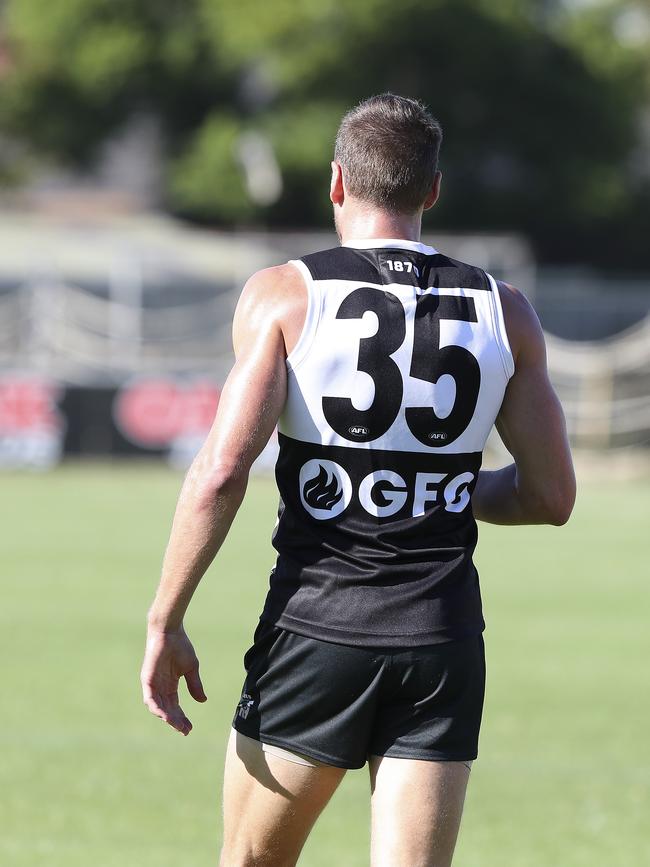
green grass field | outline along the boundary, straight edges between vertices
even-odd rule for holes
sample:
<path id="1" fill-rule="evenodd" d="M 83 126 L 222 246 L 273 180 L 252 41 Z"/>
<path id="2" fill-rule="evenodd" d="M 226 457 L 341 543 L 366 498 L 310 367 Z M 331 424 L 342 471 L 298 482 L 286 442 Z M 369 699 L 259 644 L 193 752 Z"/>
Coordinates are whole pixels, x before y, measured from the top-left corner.
<path id="1" fill-rule="evenodd" d="M 14 867 L 207 867 L 216 865 L 220 831 L 219 804 L 224 744 L 243 676 L 242 654 L 249 643 L 265 593 L 272 552 L 269 542 L 276 497 L 271 480 L 253 481 L 230 538 L 197 593 L 186 626 L 198 652 L 209 701 L 203 706 L 184 702 L 196 729 L 186 740 L 147 713 L 141 702 L 138 681 L 146 609 L 153 591 L 180 478 L 164 468 L 138 465 L 69 466 L 47 475 L 0 475 L 1 639 L 4 679 L 0 768 L 0 864 Z M 455 867 L 642 867 L 650 863 L 650 596 L 648 562 L 650 483 L 583 484 L 572 523 L 563 528 L 482 528 L 478 556 L 487 622 L 488 690 L 480 757 L 473 772 Z M 307 867 L 361 867 L 368 864 L 368 786 L 366 770 L 350 772 L 314 831 L 300 862 Z"/>

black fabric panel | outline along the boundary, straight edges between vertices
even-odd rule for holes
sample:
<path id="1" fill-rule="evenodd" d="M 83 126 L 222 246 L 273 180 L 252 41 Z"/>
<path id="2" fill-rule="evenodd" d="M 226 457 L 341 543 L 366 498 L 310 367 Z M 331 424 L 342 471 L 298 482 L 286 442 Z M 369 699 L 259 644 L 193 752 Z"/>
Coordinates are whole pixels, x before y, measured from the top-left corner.
<path id="1" fill-rule="evenodd" d="M 279 554 L 262 617 L 287 629 L 316 638 L 357 645 L 416 646 L 479 633 L 483 628 L 478 577 L 471 558 L 477 541 L 477 529 L 469 500 L 480 468 L 481 454 L 408 453 L 305 443 L 280 435 L 280 454 L 275 471 L 282 502 L 273 543 Z M 393 473 L 392 481 L 383 478 L 364 488 L 364 482 L 371 473 Z M 390 514 L 374 515 L 367 509 L 369 499 Z M 448 509 L 461 502 L 465 505 L 460 512 Z M 464 474 L 472 474 L 458 485 L 454 481 Z"/>
<path id="2" fill-rule="evenodd" d="M 302 260 L 309 270 L 314 280 L 340 279 L 386 285 L 396 283 L 417 286 L 423 289 L 430 287 L 443 288 L 460 287 L 478 290 L 490 291 L 491 287 L 484 271 L 477 267 L 450 258 L 440 253 L 429 255 L 420 252 L 399 248 L 377 248 L 364 250 L 345 247 L 339 247 L 303 256 Z M 402 263 L 404 270 L 396 270 L 395 263 Z"/>
<path id="3" fill-rule="evenodd" d="M 360 250 L 344 247 L 338 247 L 303 256 L 302 260 L 309 270 L 314 280 L 339 279 L 354 281 L 377 283 L 381 281 L 373 251 Z"/>

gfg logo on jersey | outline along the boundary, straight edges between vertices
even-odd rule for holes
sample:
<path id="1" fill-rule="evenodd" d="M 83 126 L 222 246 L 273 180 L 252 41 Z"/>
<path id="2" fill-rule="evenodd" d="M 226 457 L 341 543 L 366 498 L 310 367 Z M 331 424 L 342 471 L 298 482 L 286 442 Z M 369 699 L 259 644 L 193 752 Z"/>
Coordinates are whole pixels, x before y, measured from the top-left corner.
<path id="1" fill-rule="evenodd" d="M 350 503 L 352 496 L 352 485 L 349 475 L 340 465 L 332 461 L 323 459 L 312 459 L 302 466 L 299 476 L 300 493 L 303 506 L 314 518 L 321 520 L 335 517 L 343 512 Z"/>
<path id="2" fill-rule="evenodd" d="M 471 472 L 464 472 L 456 475 L 438 472 L 416 472 L 409 483 L 397 472 L 390 470 L 376 470 L 362 478 L 356 492 L 359 504 L 370 515 L 380 518 L 390 518 L 402 512 L 403 516 L 420 517 L 436 506 L 443 505 L 446 512 L 457 513 L 462 512 L 470 502 L 469 488 L 476 476 Z M 353 485 L 349 475 L 338 463 L 323 459 L 312 459 L 302 466 L 299 476 L 301 503 L 313 518 L 325 520 L 341 515 L 353 499 Z"/>

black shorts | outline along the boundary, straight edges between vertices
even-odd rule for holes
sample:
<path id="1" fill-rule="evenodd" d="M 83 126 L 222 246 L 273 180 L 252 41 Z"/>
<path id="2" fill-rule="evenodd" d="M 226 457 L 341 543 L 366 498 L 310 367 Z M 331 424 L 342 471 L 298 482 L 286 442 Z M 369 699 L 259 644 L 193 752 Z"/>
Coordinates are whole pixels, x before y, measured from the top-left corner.
<path id="1" fill-rule="evenodd" d="M 262 620 L 255 631 L 254 642 L 243 659 L 247 674 L 232 726 L 246 736 L 299 753 L 334 766 L 351 769 L 362 767 L 370 755 L 444 761 L 469 761 L 476 758 L 485 686 L 485 660 L 482 634 L 462 640 L 410 648 L 373 648 L 343 645 L 298 635 Z"/>

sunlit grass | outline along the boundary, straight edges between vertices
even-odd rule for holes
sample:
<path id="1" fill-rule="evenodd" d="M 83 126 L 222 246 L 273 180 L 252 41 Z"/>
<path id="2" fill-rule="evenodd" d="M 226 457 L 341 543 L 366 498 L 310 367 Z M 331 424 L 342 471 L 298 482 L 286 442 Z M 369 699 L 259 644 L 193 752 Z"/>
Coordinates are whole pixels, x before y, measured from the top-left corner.
<path id="1" fill-rule="evenodd" d="M 243 676 L 241 657 L 250 640 L 265 595 L 273 553 L 268 540 L 275 516 L 276 497 L 272 480 L 255 480 L 227 543 L 199 590 L 186 625 L 198 651 L 209 702 L 202 706 L 185 701 L 196 730 L 185 740 L 148 714 L 140 702 L 138 678 L 146 609 L 153 592 L 180 477 L 154 465 L 72 465 L 47 475 L 1 475 L 0 610 L 4 673 L 0 774 L 0 863 L 20 867 L 205 867 L 216 864 L 220 830 L 219 805 L 224 744 Z M 572 521 L 564 528 L 481 528 L 479 562 L 487 622 L 488 686 L 480 759 L 475 766 L 455 865 L 461 867 L 637 867 L 650 862 L 650 778 L 648 661 L 650 657 L 647 517 L 650 511 L 650 486 L 641 484 L 584 485 Z M 305 867 L 361 867 L 368 864 L 368 785 L 366 771 L 350 772 L 317 826 L 301 860 Z"/>

